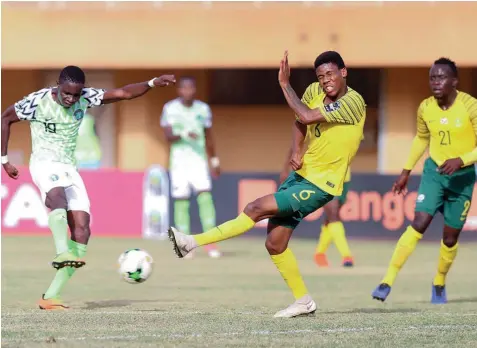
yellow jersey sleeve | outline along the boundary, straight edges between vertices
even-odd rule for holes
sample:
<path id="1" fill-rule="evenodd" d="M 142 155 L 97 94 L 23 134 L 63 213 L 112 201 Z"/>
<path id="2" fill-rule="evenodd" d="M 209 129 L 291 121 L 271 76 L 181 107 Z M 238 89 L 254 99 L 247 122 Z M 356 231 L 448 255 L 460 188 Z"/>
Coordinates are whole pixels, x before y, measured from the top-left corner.
<path id="1" fill-rule="evenodd" d="M 424 120 L 424 111 L 427 105 L 427 100 L 424 100 L 420 105 L 418 109 L 417 116 L 417 136 L 421 138 L 428 138 L 430 137 L 430 133 L 428 128 Z"/>
<path id="2" fill-rule="evenodd" d="M 323 91 L 321 87 L 318 82 L 314 82 L 307 87 L 301 99 L 302 103 L 303 103 L 311 109 L 310 105 L 314 98 L 320 94 Z M 299 121 L 299 117 L 295 114 L 295 118 L 298 122 Z"/>
<path id="3" fill-rule="evenodd" d="M 470 97 L 463 102 L 465 106 L 468 111 L 470 120 L 475 134 L 477 137 L 477 99 Z M 477 147 L 471 151 L 461 156 L 461 157 L 465 167 L 473 163 L 477 163 Z"/>
<path id="4" fill-rule="evenodd" d="M 354 90 L 350 90 L 340 99 L 333 103 L 319 107 L 320 111 L 328 123 L 337 123 L 355 125 L 353 124 L 358 124 L 365 115 L 366 105 L 361 95 Z"/>
<path id="5" fill-rule="evenodd" d="M 469 113 L 471 122 L 473 127 L 474 132 L 477 136 L 477 99 L 473 98 L 472 98 L 467 101 L 466 105 L 465 105 Z"/>
<path id="6" fill-rule="evenodd" d="M 301 100 L 305 105 L 309 106 L 310 102 L 317 96 L 322 93 L 322 89 L 318 82 L 313 82 L 315 83 L 310 84 L 305 91 L 301 99 Z"/>

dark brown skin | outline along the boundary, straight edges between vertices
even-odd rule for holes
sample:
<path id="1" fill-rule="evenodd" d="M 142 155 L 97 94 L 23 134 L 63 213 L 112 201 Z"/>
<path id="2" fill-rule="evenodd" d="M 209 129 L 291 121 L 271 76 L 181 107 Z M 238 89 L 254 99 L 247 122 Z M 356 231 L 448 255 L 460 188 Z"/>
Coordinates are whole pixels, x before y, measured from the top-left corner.
<path id="1" fill-rule="evenodd" d="M 458 79 L 453 73 L 450 67 L 446 65 L 433 65 L 430 70 L 429 77 L 429 85 L 434 97 L 441 109 L 446 110 L 452 106 L 457 96 L 457 91 Z M 421 212 L 415 212 L 415 216 L 411 226 L 417 231 L 423 235 L 432 221 L 433 216 L 427 213 Z M 444 175 L 450 175 L 454 173 L 462 167 L 464 162 L 459 158 L 447 159 L 438 169 L 440 173 Z M 395 194 L 408 194 L 407 185 L 411 171 L 403 169 L 401 174 L 393 185 L 392 190 Z M 443 232 L 443 241 L 446 246 L 451 247 L 457 243 L 461 230 L 445 225 Z"/>
<path id="2" fill-rule="evenodd" d="M 10 135 L 10 128 L 12 124 L 21 121 L 17 116 L 13 105 L 11 105 L 3 112 L 1 120 L 1 155 L 3 156 L 7 155 L 8 143 Z M 19 178 L 19 173 L 17 169 L 11 164 L 8 162 L 2 165 L 5 171 L 10 178 L 15 179 Z"/>
<path id="3" fill-rule="evenodd" d="M 280 183 L 283 183 L 289 174 L 290 170 L 298 170 L 302 167 L 303 163 L 303 157 L 305 149 L 304 146 L 304 142 L 306 135 L 306 126 L 297 121 L 294 121 L 292 129 L 292 145 L 289 150 L 286 159 L 283 169 L 280 175 Z"/>
<path id="4" fill-rule="evenodd" d="M 302 103 L 291 86 L 289 81 L 290 75 L 290 68 L 288 62 L 288 52 L 286 51 L 283 58 L 280 63 L 280 68 L 278 76 L 279 83 L 289 106 L 295 113 L 301 123 L 306 125 L 325 122 L 327 121 L 318 108 L 312 110 Z M 321 87 L 325 90 L 326 95 L 325 104 L 335 101 L 345 95 L 347 91 L 346 79 L 347 73 L 346 68 L 340 69 L 333 63 L 326 63 L 328 64 L 323 64 L 316 69 L 316 73 Z"/>
<path id="5" fill-rule="evenodd" d="M 61 106 L 68 108 L 75 104 L 81 96 L 84 84 L 66 81 L 59 83 L 52 91 L 53 99 Z M 130 100 L 142 96 L 152 88 L 145 82 L 132 84 L 119 88 L 106 91 L 102 103 L 107 104 L 125 100 Z M 87 244 L 90 234 L 89 221 L 90 223 L 90 215 L 83 211 L 68 211 L 68 221 L 72 235 L 73 240 L 83 244 Z M 8 142 L 10 135 L 10 125 L 21 120 L 17 117 L 13 104 L 2 113 L 1 124 L 2 122 L 1 156 L 7 155 L 8 146 Z M 45 204 L 50 210 L 61 209 L 67 209 L 67 202 L 65 188 L 61 187 L 55 187 L 47 193 L 46 197 Z M 174 75 L 164 75 L 154 80 L 154 85 L 161 87 L 176 83 Z M 17 179 L 19 175 L 18 171 L 10 162 L 2 165 L 9 177 L 13 179 Z"/>
<path id="6" fill-rule="evenodd" d="M 208 155 L 208 159 L 215 157 L 216 157 L 215 144 L 214 139 L 212 133 L 212 127 L 205 129 L 206 150 Z M 220 166 L 215 167 L 211 166 L 210 165 L 210 170 L 213 178 L 218 178 L 220 175 Z"/>

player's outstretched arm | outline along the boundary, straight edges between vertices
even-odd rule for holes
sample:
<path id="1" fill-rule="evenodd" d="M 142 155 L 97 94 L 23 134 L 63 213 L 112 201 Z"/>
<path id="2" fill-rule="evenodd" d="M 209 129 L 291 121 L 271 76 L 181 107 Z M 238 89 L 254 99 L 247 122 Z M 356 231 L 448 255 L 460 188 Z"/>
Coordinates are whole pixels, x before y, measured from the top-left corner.
<path id="1" fill-rule="evenodd" d="M 290 68 L 288 62 L 288 52 L 286 51 L 282 60 L 281 59 L 279 74 L 278 79 L 283 92 L 289 106 L 295 112 L 295 116 L 299 122 L 305 125 L 314 124 L 314 123 L 327 122 L 324 116 L 319 109 L 311 109 L 300 100 L 295 92 L 292 87 L 289 80 L 290 76 Z"/>
<path id="2" fill-rule="evenodd" d="M 151 88 L 156 87 L 163 87 L 175 84 L 176 80 L 174 75 L 163 75 L 159 77 L 154 78 L 149 81 L 132 84 L 119 88 L 109 90 L 105 92 L 103 97 L 102 104 L 107 104 L 125 100 L 129 100 L 134 99 L 143 95 L 148 92 Z"/>
<path id="3" fill-rule="evenodd" d="M 11 105 L 2 113 L 1 118 L 1 162 L 4 169 L 9 176 L 14 179 L 17 179 L 19 174 L 17 169 L 13 165 L 9 163 L 7 155 L 8 143 L 10 135 L 10 130 L 11 124 L 15 123 L 20 121 L 16 113 L 14 105 Z"/>

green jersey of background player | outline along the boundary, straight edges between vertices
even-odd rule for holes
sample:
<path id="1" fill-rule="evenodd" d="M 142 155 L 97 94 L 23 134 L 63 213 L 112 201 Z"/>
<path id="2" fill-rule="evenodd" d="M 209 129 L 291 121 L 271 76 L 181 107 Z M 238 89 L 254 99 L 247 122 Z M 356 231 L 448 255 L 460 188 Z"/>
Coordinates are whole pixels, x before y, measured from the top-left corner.
<path id="1" fill-rule="evenodd" d="M 186 233 L 190 234 L 190 217 L 189 213 L 191 190 L 196 194 L 201 223 L 204 231 L 211 229 L 215 224 L 215 207 L 211 193 L 212 185 L 209 170 L 208 158 L 210 158 L 211 171 L 214 178 L 220 174 L 219 160 L 216 155 L 214 143 L 212 136 L 212 114 L 210 108 L 206 103 L 196 99 L 196 83 L 194 77 L 183 77 L 179 80 L 177 92 L 179 97 L 165 104 L 161 119 L 161 124 L 170 145 L 170 152 L 169 169 L 171 184 L 171 195 L 175 201 L 174 206 L 174 223 Z M 221 256 L 215 244 L 204 246 L 210 257 L 216 258 Z M 192 257 L 194 253 L 189 253 L 186 257 Z"/>
<path id="2" fill-rule="evenodd" d="M 57 86 L 34 92 L 7 108 L 2 114 L 1 162 L 4 169 L 11 179 L 18 179 L 19 171 L 8 161 L 7 150 L 11 124 L 24 120 L 30 121 L 32 144 L 32 154 L 30 160 L 30 171 L 33 181 L 39 189 L 46 206 L 50 209 L 48 223 L 54 238 L 57 255 L 51 264 L 57 271 L 54 280 L 39 302 L 39 308 L 49 310 L 64 309 L 68 308 L 59 297 L 62 289 L 76 269 L 85 265 L 84 259 L 90 235 L 90 205 L 85 186 L 75 166 L 75 151 L 79 129 L 85 113 L 88 108 L 110 103 L 137 98 L 156 86 L 165 86 L 175 83 L 175 76 L 166 75 L 144 82 L 132 84 L 117 89 L 107 90 L 92 88 L 85 88 L 85 74 L 78 66 L 67 66 L 60 73 Z M 71 240 L 68 240 L 68 225 L 71 233 Z"/>

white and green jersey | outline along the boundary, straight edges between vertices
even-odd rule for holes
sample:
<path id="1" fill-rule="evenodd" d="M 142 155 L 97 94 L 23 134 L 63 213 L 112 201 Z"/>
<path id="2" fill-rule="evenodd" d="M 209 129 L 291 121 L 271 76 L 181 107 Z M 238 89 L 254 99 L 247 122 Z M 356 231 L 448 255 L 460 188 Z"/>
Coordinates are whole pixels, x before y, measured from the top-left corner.
<path id="1" fill-rule="evenodd" d="M 104 89 L 84 88 L 81 96 L 77 102 L 67 109 L 54 101 L 52 94 L 53 87 L 49 87 L 32 93 L 14 105 L 16 114 L 20 120 L 26 120 L 30 121 L 32 144 L 32 150 L 31 161 L 42 161 L 57 162 L 75 165 L 75 151 L 79 128 L 86 111 L 88 108 L 101 105 L 105 93 Z"/>
<path id="2" fill-rule="evenodd" d="M 186 163 L 197 163 L 203 162 L 207 163 L 207 156 L 205 142 L 205 128 L 212 128 L 212 116 L 210 108 L 207 104 L 196 99 L 190 107 L 184 105 L 179 98 L 177 98 L 165 104 L 160 123 L 162 127 L 172 127 L 173 135 L 181 135 L 182 139 L 172 144 L 170 151 L 170 166 L 172 170 L 175 167 L 184 165 Z M 187 136 L 188 133 L 194 133 L 198 136 L 195 140 Z"/>

